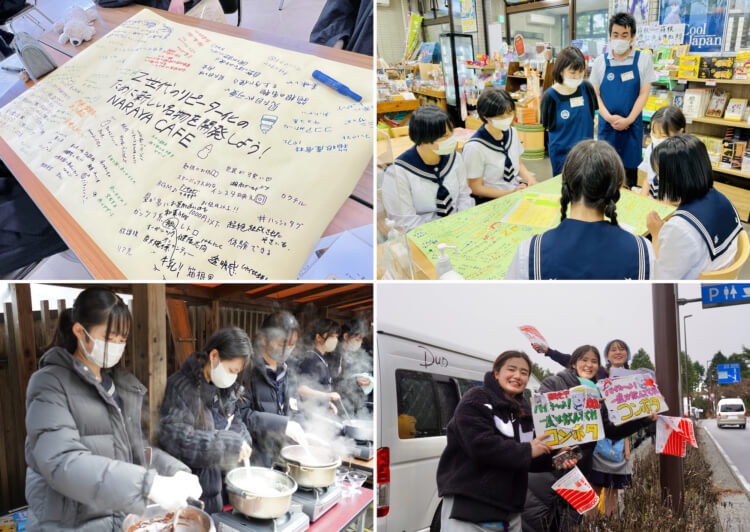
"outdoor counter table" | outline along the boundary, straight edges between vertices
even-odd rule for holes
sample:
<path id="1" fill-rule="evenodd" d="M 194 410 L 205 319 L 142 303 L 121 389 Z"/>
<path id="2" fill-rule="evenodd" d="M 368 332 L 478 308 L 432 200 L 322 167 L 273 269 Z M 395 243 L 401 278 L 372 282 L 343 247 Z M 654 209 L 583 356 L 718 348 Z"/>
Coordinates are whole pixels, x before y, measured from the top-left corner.
<path id="1" fill-rule="evenodd" d="M 84 231 L 71 215 L 28 168 L 4 140 L 0 138 L 0 157 L 66 243 L 72 249 L 95 278 L 108 279 L 124 279 L 125 275 Z M 372 57 L 313 44 L 300 40 L 277 36 L 272 33 L 241 28 L 159 10 L 151 10 L 160 16 L 178 23 L 315 56 L 363 68 L 372 68 Z M 372 223 L 372 198 L 373 166 L 371 161 L 351 195 L 345 202 L 321 236 L 337 233 Z M 143 9 L 150 9 L 139 4 L 116 8 L 96 7 L 99 18 L 95 22 L 96 34 L 92 40 L 78 47 L 60 44 L 54 31 L 46 32 L 40 40 L 50 52 L 57 64 L 61 65 L 129 18 Z M 20 94 L 24 88 L 21 83 L 0 96 L 0 108 Z"/>

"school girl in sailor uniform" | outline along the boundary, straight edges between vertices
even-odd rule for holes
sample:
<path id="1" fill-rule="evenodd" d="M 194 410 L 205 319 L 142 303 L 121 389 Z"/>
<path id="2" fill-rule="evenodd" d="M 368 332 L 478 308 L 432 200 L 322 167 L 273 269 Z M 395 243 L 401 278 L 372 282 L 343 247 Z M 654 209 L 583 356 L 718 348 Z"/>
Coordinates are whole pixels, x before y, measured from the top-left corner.
<path id="1" fill-rule="evenodd" d="M 447 113 L 436 105 L 426 105 L 416 109 L 409 119 L 409 137 L 416 145 L 403 153 L 385 171 L 382 188 L 382 200 L 388 217 L 394 220 L 397 226 L 407 231 L 431 221 L 474 206 L 466 180 L 466 173 L 461 155 L 455 151 L 457 141 L 452 135 L 453 125 Z"/>
<path id="2" fill-rule="evenodd" d="M 651 142 L 644 152 L 644 161 L 639 165 L 638 170 L 646 173 L 646 178 L 643 183 L 641 189 L 641 195 L 645 197 L 649 197 L 653 199 L 658 199 L 658 179 L 651 163 L 651 155 L 656 147 L 668 137 L 683 133 L 686 124 L 686 120 L 680 108 L 674 105 L 661 107 L 652 116 L 650 124 L 650 130 Z"/>
<path id="3" fill-rule="evenodd" d="M 544 93 L 541 103 L 541 121 L 549 133 L 548 149 L 554 177 L 561 174 L 565 159 L 572 148 L 580 141 L 593 138 L 594 113 L 598 108 L 597 98 L 592 85 L 583 79 L 586 72 L 586 63 L 582 52 L 577 48 L 569 46 L 561 51 L 555 63 L 554 77 L 555 83 Z"/>
<path id="4" fill-rule="evenodd" d="M 616 203 L 620 196 L 619 190 L 625 178 L 625 172 L 617 152 L 608 144 L 602 141 L 586 140 L 576 145 L 569 154 L 563 168 L 561 198 L 561 223 L 555 228 L 525 240 L 519 246 L 504 279 L 651 279 L 654 269 L 654 249 L 646 238 L 628 232 L 617 225 Z M 568 204 L 571 211 L 567 214 Z"/>
<path id="5" fill-rule="evenodd" d="M 648 213 L 647 222 L 657 255 L 655 279 L 696 279 L 700 273 L 722 269 L 732 264 L 737 252 L 739 232 L 743 230 L 740 218 L 731 202 L 720 192 L 713 188 L 712 168 L 706 147 L 697 137 L 686 134 L 666 138 L 652 153 L 652 164 L 658 175 L 659 182 L 658 199 L 680 204 L 672 215 L 665 223 L 655 212 Z"/>
<path id="6" fill-rule="evenodd" d="M 518 133 L 511 125 L 514 118 L 515 104 L 508 93 L 495 87 L 485 88 L 477 101 L 477 111 L 484 125 L 465 143 L 462 154 L 466 165 L 468 184 L 472 191 L 472 196 L 478 204 L 506 195 L 520 188 L 537 183 L 536 179 L 526 168 L 520 158 L 523 150 Z"/>

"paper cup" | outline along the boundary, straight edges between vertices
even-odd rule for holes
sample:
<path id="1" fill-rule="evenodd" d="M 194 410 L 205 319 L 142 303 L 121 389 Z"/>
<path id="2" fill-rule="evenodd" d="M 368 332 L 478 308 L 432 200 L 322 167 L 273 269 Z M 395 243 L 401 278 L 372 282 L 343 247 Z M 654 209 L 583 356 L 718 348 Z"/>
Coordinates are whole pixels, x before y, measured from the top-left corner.
<path id="1" fill-rule="evenodd" d="M 552 488 L 581 514 L 597 506 L 599 502 L 599 498 L 578 468 L 575 467 L 551 486 Z"/>

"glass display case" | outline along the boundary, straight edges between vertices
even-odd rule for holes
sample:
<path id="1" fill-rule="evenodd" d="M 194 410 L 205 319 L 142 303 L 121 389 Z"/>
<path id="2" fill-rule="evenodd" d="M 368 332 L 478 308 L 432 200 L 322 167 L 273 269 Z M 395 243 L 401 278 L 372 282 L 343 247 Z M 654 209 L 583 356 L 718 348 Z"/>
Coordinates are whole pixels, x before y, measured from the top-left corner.
<path id="1" fill-rule="evenodd" d="M 440 35 L 440 44 L 442 56 L 442 62 L 446 91 L 446 102 L 454 119 L 460 116 L 461 97 L 466 80 L 472 76 L 471 70 L 466 66 L 466 61 L 474 61 L 474 53 L 472 35 L 453 33 L 445 33 Z"/>

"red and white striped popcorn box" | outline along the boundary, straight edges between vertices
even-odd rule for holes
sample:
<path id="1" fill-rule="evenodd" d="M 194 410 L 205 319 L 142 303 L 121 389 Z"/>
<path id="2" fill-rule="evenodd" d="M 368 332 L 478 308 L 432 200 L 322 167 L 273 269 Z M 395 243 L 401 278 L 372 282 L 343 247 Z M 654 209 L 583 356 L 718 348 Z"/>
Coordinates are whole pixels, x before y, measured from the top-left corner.
<path id="1" fill-rule="evenodd" d="M 586 479 L 578 467 L 574 467 L 565 475 L 552 485 L 552 488 L 581 514 L 597 506 L 599 502 L 599 498 Z"/>
<path id="2" fill-rule="evenodd" d="M 685 418 L 659 415 L 657 419 L 656 444 L 656 452 L 659 454 L 666 454 L 680 457 L 684 457 L 686 453 L 686 446 L 689 442 L 694 448 L 698 447 L 692 420 Z"/>

